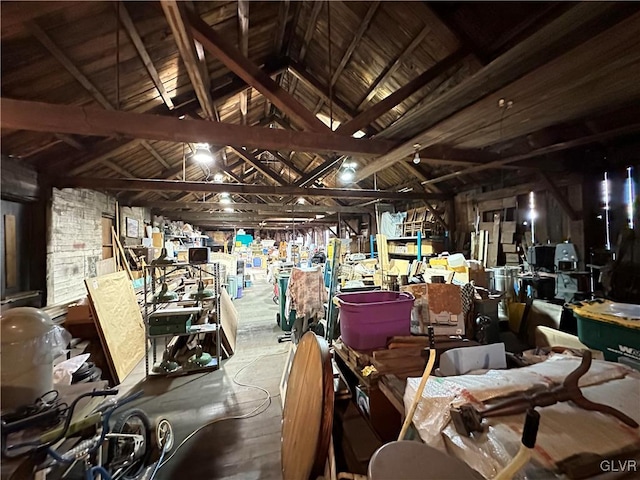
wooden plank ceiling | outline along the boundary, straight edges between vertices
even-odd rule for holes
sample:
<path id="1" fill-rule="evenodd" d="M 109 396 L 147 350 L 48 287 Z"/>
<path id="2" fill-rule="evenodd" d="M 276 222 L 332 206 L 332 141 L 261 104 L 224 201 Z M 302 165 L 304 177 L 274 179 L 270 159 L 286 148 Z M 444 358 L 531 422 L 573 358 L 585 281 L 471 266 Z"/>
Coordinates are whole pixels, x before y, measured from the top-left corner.
<path id="1" fill-rule="evenodd" d="M 382 190 L 385 201 L 412 201 L 419 198 L 434 204 L 464 189 L 503 181 L 518 182 L 538 178 L 538 168 L 552 160 L 557 174 L 573 164 L 583 148 L 616 146 L 637 138 L 640 131 L 640 5 L 634 2 L 547 2 L 511 3 L 472 2 L 210 1 L 184 2 L 165 0 L 158 2 L 1 2 L 2 153 L 34 165 L 50 185 L 106 189 L 130 204 L 156 205 L 161 212 L 191 212 L 201 225 L 229 224 L 233 216 L 280 225 L 284 213 L 314 218 L 318 212 L 351 214 L 371 199 L 372 189 Z M 209 143 L 215 163 L 202 165 L 192 158 L 199 142 Z M 357 163 L 356 183 L 343 184 L 337 175 L 344 161 Z M 220 202 L 222 192 L 230 192 L 233 206 Z M 422 161 L 417 166 L 410 161 L 417 150 Z M 233 207 L 234 216 L 217 212 Z"/>

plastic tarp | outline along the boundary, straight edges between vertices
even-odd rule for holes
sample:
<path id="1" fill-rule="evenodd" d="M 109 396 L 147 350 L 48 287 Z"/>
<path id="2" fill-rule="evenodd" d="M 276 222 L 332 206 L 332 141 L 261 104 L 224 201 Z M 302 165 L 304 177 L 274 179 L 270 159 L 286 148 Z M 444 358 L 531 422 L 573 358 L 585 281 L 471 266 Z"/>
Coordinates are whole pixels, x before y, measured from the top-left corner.
<path id="1" fill-rule="evenodd" d="M 380 219 L 379 233 L 383 234 L 389 238 L 402 237 L 402 225 L 406 216 L 406 212 L 398 213 L 383 212 Z"/>
<path id="2" fill-rule="evenodd" d="M 519 448 L 525 414 L 492 418 L 484 421 L 485 431 L 468 437 L 459 435 L 450 420 L 450 407 L 468 403 L 478 404 L 484 401 L 537 388 L 545 389 L 562 382 L 567 375 L 579 365 L 580 358 L 554 355 L 544 362 L 524 368 L 507 370 L 490 370 L 482 374 L 429 378 L 413 419 L 420 436 L 425 443 L 460 458 L 487 478 L 491 478 L 509 462 Z M 632 429 L 610 415 L 580 409 L 569 401 L 538 409 L 541 419 L 533 460 L 516 478 L 540 478 L 555 470 L 558 462 L 575 454 L 587 452 L 604 455 L 632 446 L 640 446 L 640 429 Z M 606 404 L 618 409 L 640 423 L 640 374 L 620 364 L 594 360 L 590 370 L 579 380 L 584 396 L 593 401 Z M 408 378 L 403 403 L 408 408 L 417 390 L 420 378 Z"/>

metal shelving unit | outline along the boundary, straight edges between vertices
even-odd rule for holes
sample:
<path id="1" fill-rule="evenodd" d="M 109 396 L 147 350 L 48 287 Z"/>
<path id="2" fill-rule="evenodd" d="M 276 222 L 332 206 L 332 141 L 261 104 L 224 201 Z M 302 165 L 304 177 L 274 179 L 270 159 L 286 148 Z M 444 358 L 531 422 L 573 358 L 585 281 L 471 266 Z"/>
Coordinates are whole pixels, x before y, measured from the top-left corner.
<path id="1" fill-rule="evenodd" d="M 145 372 L 147 376 L 176 376 L 219 369 L 221 365 L 220 291 L 221 287 L 219 263 L 202 264 L 180 263 L 168 263 L 164 264 L 146 265 L 144 271 L 144 318 L 146 337 Z M 183 363 L 175 372 L 154 372 L 152 368 L 158 361 L 158 347 L 160 341 L 164 345 L 163 352 L 167 349 L 172 340 L 176 337 L 194 337 L 186 344 L 193 344 L 194 340 L 202 341 L 206 335 L 214 335 L 213 351 L 208 351 L 212 358 L 207 365 L 185 368 Z M 202 282 L 203 274 L 210 275 L 213 280 L 213 294 L 212 298 L 198 299 L 179 298 L 174 300 L 160 301 L 155 300 L 159 285 L 166 281 L 167 275 L 181 271 L 192 274 L 196 273 L 198 282 Z M 198 307 L 198 321 L 204 317 L 207 323 L 197 323 L 186 327 L 185 332 L 177 333 L 150 334 L 150 319 L 155 314 L 173 306 L 192 307 Z M 214 268 L 212 272 L 206 270 L 206 265 L 210 265 Z M 187 357 L 196 352 L 194 347 L 189 353 Z"/>

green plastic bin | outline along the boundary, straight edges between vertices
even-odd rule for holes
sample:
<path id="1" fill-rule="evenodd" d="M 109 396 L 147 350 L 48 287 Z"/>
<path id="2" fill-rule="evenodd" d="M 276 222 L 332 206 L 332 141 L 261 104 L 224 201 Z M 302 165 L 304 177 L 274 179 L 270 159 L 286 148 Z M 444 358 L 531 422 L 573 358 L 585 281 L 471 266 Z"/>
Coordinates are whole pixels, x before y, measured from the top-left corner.
<path id="1" fill-rule="evenodd" d="M 596 303 L 574 308 L 573 313 L 577 320 L 578 338 L 588 347 L 602 351 L 606 360 L 617 362 L 620 357 L 626 357 L 640 362 L 640 306 L 636 305 L 623 304 L 606 301 L 602 303 Z"/>

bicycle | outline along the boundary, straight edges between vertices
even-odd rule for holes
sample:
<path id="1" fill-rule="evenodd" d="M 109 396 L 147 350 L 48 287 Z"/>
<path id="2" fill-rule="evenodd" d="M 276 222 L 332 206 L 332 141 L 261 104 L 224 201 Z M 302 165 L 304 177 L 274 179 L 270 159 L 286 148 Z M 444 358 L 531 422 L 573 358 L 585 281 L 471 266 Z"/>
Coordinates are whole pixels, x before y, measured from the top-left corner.
<path id="1" fill-rule="evenodd" d="M 116 388 L 85 393 L 76 398 L 68 408 L 60 409 L 65 417 L 62 425 L 43 434 L 36 440 L 13 445 L 7 445 L 7 435 L 16 429 L 3 423 L 2 450 L 4 456 L 10 458 L 27 455 L 34 455 L 37 465 L 35 473 L 39 473 L 39 478 L 47 478 L 50 474 L 56 478 L 68 479 L 81 478 L 88 480 L 99 478 L 103 480 L 131 480 L 143 477 L 147 480 L 153 479 L 166 454 L 173 446 L 173 431 L 170 423 L 165 418 L 158 421 L 154 433 L 148 417 L 142 410 L 134 409 L 124 411 L 111 423 L 112 416 L 117 409 L 138 399 L 144 392 L 140 391 L 118 400 L 104 402 L 85 418 L 72 422 L 74 410 L 81 399 L 88 397 L 113 396 L 119 392 Z M 66 450 L 61 450 L 66 440 L 79 440 L 77 444 Z M 156 448 L 160 451 L 158 460 L 152 462 L 152 456 Z"/>

